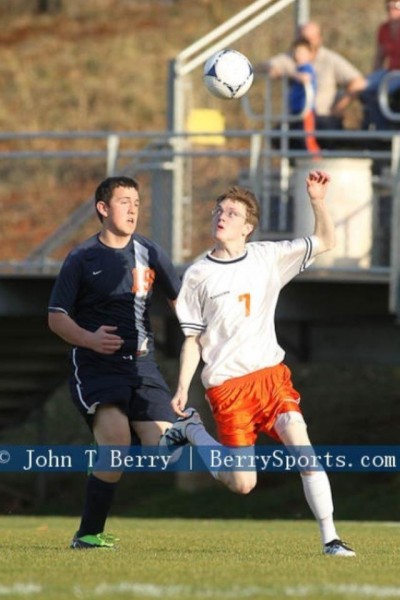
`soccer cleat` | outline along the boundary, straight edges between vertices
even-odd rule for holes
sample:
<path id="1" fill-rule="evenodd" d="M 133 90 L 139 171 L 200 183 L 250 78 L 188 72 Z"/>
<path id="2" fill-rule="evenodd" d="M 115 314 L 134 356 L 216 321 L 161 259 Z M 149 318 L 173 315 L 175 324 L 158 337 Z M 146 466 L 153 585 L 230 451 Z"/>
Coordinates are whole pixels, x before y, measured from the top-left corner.
<path id="1" fill-rule="evenodd" d="M 324 545 L 323 553 L 327 555 L 348 557 L 352 557 L 356 556 L 356 552 L 352 549 L 345 543 L 339 539 L 335 539 L 330 542 Z"/>
<path id="2" fill-rule="evenodd" d="M 171 427 L 167 429 L 161 437 L 159 443 L 159 447 L 166 448 L 169 454 L 173 453 L 179 448 L 189 443 L 187 435 L 187 428 L 191 425 L 201 425 L 202 423 L 200 416 L 196 410 L 192 408 L 186 410 L 187 417 L 179 417 L 175 423 Z"/>
<path id="3" fill-rule="evenodd" d="M 81 549 L 104 548 L 114 548 L 117 541 L 119 541 L 119 538 L 111 534 L 106 534 L 105 532 L 93 535 L 91 534 L 80 537 L 76 534 L 74 536 L 70 546 L 73 549 Z"/>

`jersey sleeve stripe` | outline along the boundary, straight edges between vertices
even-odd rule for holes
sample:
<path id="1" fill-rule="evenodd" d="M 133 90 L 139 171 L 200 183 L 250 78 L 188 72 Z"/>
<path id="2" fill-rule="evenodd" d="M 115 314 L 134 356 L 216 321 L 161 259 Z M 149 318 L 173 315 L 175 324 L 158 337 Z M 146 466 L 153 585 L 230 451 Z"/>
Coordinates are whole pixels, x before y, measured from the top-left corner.
<path id="1" fill-rule="evenodd" d="M 200 332 L 205 331 L 206 327 L 203 325 L 196 323 L 180 322 L 181 328 L 184 329 L 189 329 Z"/>
<path id="2" fill-rule="evenodd" d="M 307 267 L 307 265 L 311 257 L 313 248 L 312 241 L 310 237 L 305 237 L 304 239 L 306 243 L 306 251 L 304 256 L 303 261 L 300 267 L 300 273 L 304 271 Z"/>
<path id="3" fill-rule="evenodd" d="M 68 314 L 68 312 L 64 309 L 60 307 L 49 306 L 48 309 L 49 312 L 57 312 L 65 314 Z"/>

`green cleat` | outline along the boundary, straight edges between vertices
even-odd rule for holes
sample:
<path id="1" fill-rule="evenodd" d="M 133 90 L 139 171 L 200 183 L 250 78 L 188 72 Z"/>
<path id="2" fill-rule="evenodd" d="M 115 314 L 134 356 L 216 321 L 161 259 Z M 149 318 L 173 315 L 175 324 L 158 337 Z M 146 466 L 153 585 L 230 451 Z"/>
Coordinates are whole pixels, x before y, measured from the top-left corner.
<path id="1" fill-rule="evenodd" d="M 100 533 L 95 535 L 91 534 L 80 537 L 75 534 L 71 543 L 70 547 L 73 549 L 81 549 L 104 548 L 114 548 L 116 543 L 120 539 L 112 534 Z"/>

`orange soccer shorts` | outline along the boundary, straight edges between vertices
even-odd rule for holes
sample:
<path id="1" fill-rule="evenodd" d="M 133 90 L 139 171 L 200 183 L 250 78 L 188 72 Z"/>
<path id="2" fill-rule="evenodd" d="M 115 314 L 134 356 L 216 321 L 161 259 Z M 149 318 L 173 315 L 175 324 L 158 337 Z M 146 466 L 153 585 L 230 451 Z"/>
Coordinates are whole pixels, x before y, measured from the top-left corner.
<path id="1" fill-rule="evenodd" d="M 206 396 L 209 401 L 216 422 L 220 442 L 227 446 L 247 446 L 254 445 L 259 432 L 263 432 L 276 440 L 280 441 L 274 429 L 275 422 L 279 415 L 291 411 L 302 413 L 299 406 L 300 400 L 300 394 L 294 389 L 291 379 L 291 370 L 282 363 L 273 367 L 268 367 L 246 375 L 228 380 L 222 384 L 207 390 Z"/>

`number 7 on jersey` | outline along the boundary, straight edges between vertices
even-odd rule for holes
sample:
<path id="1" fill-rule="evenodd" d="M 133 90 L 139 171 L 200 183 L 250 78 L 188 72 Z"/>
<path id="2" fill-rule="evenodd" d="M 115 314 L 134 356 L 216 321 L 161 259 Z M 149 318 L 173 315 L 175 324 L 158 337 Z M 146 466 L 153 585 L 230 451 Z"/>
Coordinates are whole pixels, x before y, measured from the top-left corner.
<path id="1" fill-rule="evenodd" d="M 240 302 L 244 302 L 245 311 L 245 315 L 246 317 L 250 315 L 250 295 L 249 293 L 245 293 L 238 296 L 239 303 Z"/>

